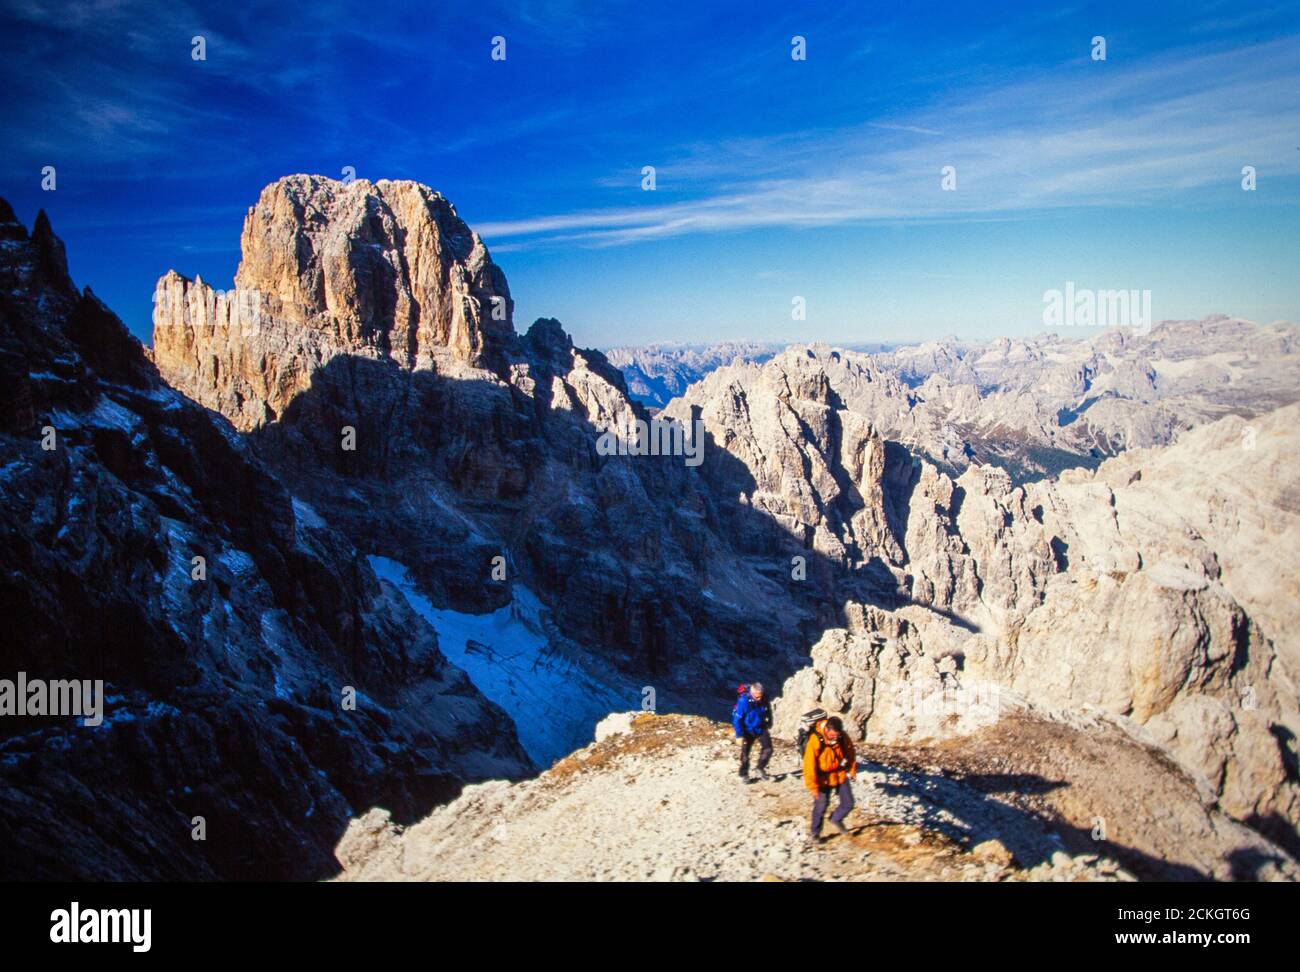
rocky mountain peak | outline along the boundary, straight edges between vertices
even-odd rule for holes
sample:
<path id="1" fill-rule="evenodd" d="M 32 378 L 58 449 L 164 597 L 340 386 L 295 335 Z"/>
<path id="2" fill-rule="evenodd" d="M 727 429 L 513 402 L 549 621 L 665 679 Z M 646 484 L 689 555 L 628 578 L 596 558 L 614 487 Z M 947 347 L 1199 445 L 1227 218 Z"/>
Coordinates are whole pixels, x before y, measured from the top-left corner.
<path id="1" fill-rule="evenodd" d="M 564 331 L 560 322 L 553 318 L 540 318 L 530 327 L 525 339 L 530 348 L 540 355 L 551 357 L 567 355 L 573 348 L 572 338 Z"/>
<path id="2" fill-rule="evenodd" d="M 428 187 L 412 181 L 341 182 L 317 176 L 294 175 L 266 187 L 246 219 L 241 240 L 243 258 L 236 276 L 237 289 L 257 290 L 303 316 L 304 323 L 313 319 L 330 321 L 353 346 L 386 345 L 396 358 L 406 354 L 408 363 L 446 348 L 465 361 L 478 361 L 496 344 L 513 338 L 512 307 L 504 274 L 494 265 L 480 238 L 462 221 L 451 203 Z"/>
<path id="3" fill-rule="evenodd" d="M 69 274 L 65 249 L 63 243 L 54 233 L 48 216 L 42 208 L 35 218 L 31 240 L 39 269 L 46 279 L 60 291 L 71 291 L 75 289 Z"/>
<path id="4" fill-rule="evenodd" d="M 160 279 L 155 292 L 154 334 L 155 360 L 168 380 L 209 407 L 217 408 L 245 429 L 278 417 L 318 367 L 341 353 L 390 360 L 407 369 L 482 368 L 502 373 L 520 345 L 513 327 L 513 305 L 504 273 L 493 262 L 484 244 L 440 193 L 413 181 L 343 182 L 312 175 L 292 175 L 267 186 L 246 217 L 241 240 L 242 255 L 233 290 L 223 293 L 171 270 Z"/>

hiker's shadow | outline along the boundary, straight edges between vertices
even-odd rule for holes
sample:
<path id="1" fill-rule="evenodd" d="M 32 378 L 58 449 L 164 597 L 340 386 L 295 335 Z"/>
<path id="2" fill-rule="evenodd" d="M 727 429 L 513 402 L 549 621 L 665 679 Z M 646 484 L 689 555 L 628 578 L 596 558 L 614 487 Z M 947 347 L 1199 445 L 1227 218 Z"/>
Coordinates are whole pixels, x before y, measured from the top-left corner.
<path id="1" fill-rule="evenodd" d="M 906 821 L 888 821 L 892 823 L 912 822 L 967 849 L 994 838 L 1010 851 L 1019 867 L 1029 869 L 1050 860 L 1060 850 L 1073 855 L 1095 854 L 1112 858 L 1139 879 L 1193 881 L 1213 880 L 1212 876 L 1194 867 L 1158 858 L 1110 840 L 1095 839 L 1091 830 L 1077 826 L 1055 814 L 1016 802 L 1014 798 L 1041 795 L 1070 785 L 1067 781 L 1050 779 L 1034 774 L 934 774 L 901 769 L 867 759 L 858 759 L 859 783 L 872 786 L 886 795 L 911 801 L 913 812 Z M 867 779 L 863 773 L 886 777 L 883 782 Z"/>

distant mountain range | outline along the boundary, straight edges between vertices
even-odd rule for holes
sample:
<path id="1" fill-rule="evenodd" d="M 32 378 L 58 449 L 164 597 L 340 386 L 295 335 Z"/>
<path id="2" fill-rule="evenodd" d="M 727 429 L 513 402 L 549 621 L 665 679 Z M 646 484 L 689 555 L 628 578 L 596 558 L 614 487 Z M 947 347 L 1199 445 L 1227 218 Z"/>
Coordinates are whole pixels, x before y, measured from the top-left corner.
<path id="1" fill-rule="evenodd" d="M 686 388 L 720 367 L 734 362 L 761 363 L 768 360 L 781 350 L 783 345 L 748 342 L 724 342 L 710 345 L 682 345 L 660 344 L 637 347 L 618 347 L 606 349 L 605 354 L 610 363 L 622 371 L 631 399 L 654 408 L 662 408 L 669 400 L 682 394 Z"/>
<path id="2" fill-rule="evenodd" d="M 609 348 L 604 352 L 610 363 L 622 371 L 632 399 L 654 409 L 662 408 L 669 400 L 682 394 L 686 388 L 720 367 L 735 363 L 763 363 L 790 345 L 777 343 L 745 342 L 721 342 L 713 344 L 671 344 L 667 343 Z M 869 351 L 884 351 L 894 346 L 882 344 L 852 344 L 844 346 L 852 350 Z"/>
<path id="3" fill-rule="evenodd" d="M 835 388 L 854 411 L 870 418 L 877 430 L 953 473 L 983 462 L 1005 467 L 1018 483 L 1078 466 L 1089 467 L 1125 449 L 1171 443 L 1179 431 L 1230 414 L 1250 416 L 1297 401 L 1300 369 L 1300 331 L 1290 322 L 1263 326 L 1223 316 L 1197 321 L 1165 321 L 1145 333 L 1110 328 L 1078 339 L 1057 334 L 982 342 L 947 340 L 892 346 L 863 346 L 721 344 L 695 347 L 654 346 L 610 351 L 610 361 L 623 369 L 630 387 L 647 389 L 642 399 L 661 408 L 716 372 L 709 394 L 717 394 L 723 383 L 744 382 L 759 371 L 752 367 L 779 358 L 785 371 L 806 357 L 835 377 Z"/>

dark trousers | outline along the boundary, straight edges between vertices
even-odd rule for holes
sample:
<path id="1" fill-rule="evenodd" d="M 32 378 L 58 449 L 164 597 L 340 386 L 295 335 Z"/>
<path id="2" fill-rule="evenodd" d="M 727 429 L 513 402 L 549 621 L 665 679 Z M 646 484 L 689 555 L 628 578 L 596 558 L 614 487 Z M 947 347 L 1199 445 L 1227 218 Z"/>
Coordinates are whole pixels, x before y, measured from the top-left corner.
<path id="1" fill-rule="evenodd" d="M 760 773 L 765 769 L 773 753 L 773 749 L 770 735 L 767 731 L 757 734 L 743 733 L 740 757 L 740 775 L 748 776 L 751 750 L 756 740 L 759 745 L 759 752 L 756 764 L 756 768 Z"/>
<path id="2" fill-rule="evenodd" d="M 820 836 L 823 820 L 832 792 L 838 793 L 838 802 L 835 810 L 831 815 L 832 822 L 840 823 L 855 806 L 850 781 L 846 780 L 837 787 L 824 786 L 820 787 L 813 803 L 811 815 L 811 832 L 813 837 Z"/>

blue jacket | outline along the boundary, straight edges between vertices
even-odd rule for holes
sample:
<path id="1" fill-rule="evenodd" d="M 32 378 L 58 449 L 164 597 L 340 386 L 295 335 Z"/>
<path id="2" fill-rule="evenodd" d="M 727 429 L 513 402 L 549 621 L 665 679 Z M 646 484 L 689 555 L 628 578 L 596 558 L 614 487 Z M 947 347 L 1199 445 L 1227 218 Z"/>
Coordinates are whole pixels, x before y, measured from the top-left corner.
<path id="1" fill-rule="evenodd" d="M 770 728 L 772 721 L 772 712 L 770 702 L 765 698 L 761 702 L 754 699 L 747 689 L 739 698 L 733 711 L 733 726 L 737 738 L 747 735 L 758 735 Z"/>

